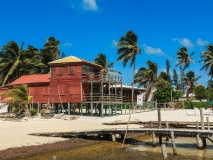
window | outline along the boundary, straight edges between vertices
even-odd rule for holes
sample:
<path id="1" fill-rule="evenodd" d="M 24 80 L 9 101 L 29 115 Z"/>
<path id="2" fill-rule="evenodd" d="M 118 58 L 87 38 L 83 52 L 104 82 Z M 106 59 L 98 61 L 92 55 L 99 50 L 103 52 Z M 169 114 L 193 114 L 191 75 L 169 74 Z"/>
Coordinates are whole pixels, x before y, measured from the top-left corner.
<path id="1" fill-rule="evenodd" d="M 57 73 L 60 75 L 64 74 L 63 73 L 63 67 L 57 67 Z"/>
<path id="2" fill-rule="evenodd" d="M 75 71 L 74 68 L 75 70 L 74 66 L 68 66 L 68 74 L 75 74 Z"/>
<path id="3" fill-rule="evenodd" d="M 82 65 L 82 74 L 86 75 L 90 75 L 90 66 Z"/>

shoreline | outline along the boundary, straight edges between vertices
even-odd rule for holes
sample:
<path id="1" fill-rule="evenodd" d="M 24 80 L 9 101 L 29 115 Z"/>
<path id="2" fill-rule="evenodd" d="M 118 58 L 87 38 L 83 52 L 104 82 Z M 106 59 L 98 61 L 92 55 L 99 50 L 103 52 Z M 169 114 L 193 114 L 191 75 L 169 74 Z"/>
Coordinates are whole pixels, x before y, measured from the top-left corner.
<path id="1" fill-rule="evenodd" d="M 53 137 L 40 137 L 27 135 L 32 133 L 53 132 L 62 132 L 79 131 L 95 129 L 126 128 L 126 125 L 117 125 L 119 126 L 111 125 L 102 125 L 103 122 L 128 121 L 129 113 L 125 115 L 121 115 L 106 117 L 77 116 L 79 117 L 74 120 L 50 119 L 31 118 L 27 121 L 22 122 L 18 122 L 6 121 L 0 120 L 1 131 L 0 134 L 0 140 L 1 144 L 0 147 L 0 151 L 5 150 L 9 148 L 14 148 L 26 146 L 38 145 L 51 144 L 67 140 L 63 138 Z M 168 121 L 186 121 L 193 122 L 200 121 L 200 116 L 187 116 L 186 113 L 187 110 L 176 110 L 166 111 L 162 110 L 161 115 L 161 120 L 163 121 L 167 120 Z M 157 110 L 153 111 L 139 113 L 135 113 L 131 115 L 131 121 L 157 121 Z M 130 124 L 129 128 L 140 128 L 142 125 Z M 213 116 L 208 116 L 210 122 L 213 122 Z M 206 116 L 203 117 L 206 119 Z"/>

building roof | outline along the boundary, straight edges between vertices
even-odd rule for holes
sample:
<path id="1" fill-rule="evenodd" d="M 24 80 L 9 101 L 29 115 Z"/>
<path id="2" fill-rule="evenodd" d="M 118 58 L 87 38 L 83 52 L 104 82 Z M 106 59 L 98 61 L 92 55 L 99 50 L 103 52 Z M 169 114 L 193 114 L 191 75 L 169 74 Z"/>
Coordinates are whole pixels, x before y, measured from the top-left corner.
<path id="1" fill-rule="evenodd" d="M 101 67 L 100 65 L 93 63 L 83 59 L 73 56 L 68 56 L 70 57 L 66 57 L 58 60 L 53 61 L 48 63 L 49 65 L 54 64 L 59 64 L 70 63 L 83 62 L 95 65 Z"/>
<path id="2" fill-rule="evenodd" d="M 50 74 L 36 74 L 34 75 L 28 75 L 22 76 L 11 83 L 10 85 L 14 85 L 25 84 L 42 83 L 49 83 L 50 81 Z"/>

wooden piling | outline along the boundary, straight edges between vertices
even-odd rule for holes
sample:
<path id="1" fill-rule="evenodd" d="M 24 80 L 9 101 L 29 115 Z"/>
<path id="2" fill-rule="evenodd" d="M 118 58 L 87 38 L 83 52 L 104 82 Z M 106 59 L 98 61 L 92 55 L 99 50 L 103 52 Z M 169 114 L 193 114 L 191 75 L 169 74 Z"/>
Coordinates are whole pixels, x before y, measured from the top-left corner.
<path id="1" fill-rule="evenodd" d="M 115 142 L 116 142 L 116 135 L 114 134 L 112 134 L 112 141 Z"/>
<path id="2" fill-rule="evenodd" d="M 166 119 L 165 126 L 167 129 L 169 128 L 169 124 L 167 120 Z M 170 141 L 169 140 L 169 136 L 166 136 L 166 142 Z"/>
<path id="3" fill-rule="evenodd" d="M 197 147 L 199 149 L 203 149 L 203 144 L 198 134 L 196 135 Z"/>
<path id="4" fill-rule="evenodd" d="M 161 126 L 161 109 L 159 107 L 157 111 L 158 111 L 158 127 L 160 130 Z"/>
<path id="5" fill-rule="evenodd" d="M 68 115 L 70 115 L 70 103 L 68 103 Z"/>
<path id="6" fill-rule="evenodd" d="M 162 144 L 161 147 L 163 158 L 164 160 L 168 160 L 168 158 L 165 144 Z"/>
<path id="7" fill-rule="evenodd" d="M 204 123 L 203 112 L 203 108 L 200 108 L 200 113 L 201 125 L 201 129 L 204 130 Z"/>
<path id="8" fill-rule="evenodd" d="M 158 127 L 160 130 L 161 126 L 161 109 L 159 107 L 157 111 L 158 111 Z M 161 146 L 162 142 L 162 137 L 163 136 L 159 135 L 159 143 Z"/>
<path id="9" fill-rule="evenodd" d="M 171 137 L 173 148 L 173 154 L 176 155 L 177 155 L 176 146 L 174 137 L 174 133 L 175 132 L 171 131 Z"/>
<path id="10" fill-rule="evenodd" d="M 209 117 L 206 117 L 207 123 L 207 129 L 210 130 L 209 121 Z"/>
<path id="11" fill-rule="evenodd" d="M 156 137 L 153 131 L 152 136 L 152 146 L 156 147 Z"/>

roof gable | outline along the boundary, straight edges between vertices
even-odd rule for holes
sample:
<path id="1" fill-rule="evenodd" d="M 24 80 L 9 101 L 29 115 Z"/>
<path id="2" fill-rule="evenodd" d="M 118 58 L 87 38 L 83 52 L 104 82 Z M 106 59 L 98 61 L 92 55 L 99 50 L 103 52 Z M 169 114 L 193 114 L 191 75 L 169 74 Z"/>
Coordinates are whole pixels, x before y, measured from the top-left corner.
<path id="1" fill-rule="evenodd" d="M 54 64 L 58 64 L 71 63 L 82 62 L 90 64 L 95 65 L 99 67 L 101 67 L 101 66 L 92 62 L 90 62 L 81 58 L 80 58 L 73 56 L 68 56 L 70 57 L 66 57 L 58 60 L 53 61 L 48 63 L 49 65 Z"/>
<path id="2" fill-rule="evenodd" d="M 15 85 L 26 84 L 41 83 L 49 83 L 50 81 L 50 74 L 36 74 L 34 75 L 28 75 L 22 76 L 11 83 L 10 85 Z"/>

